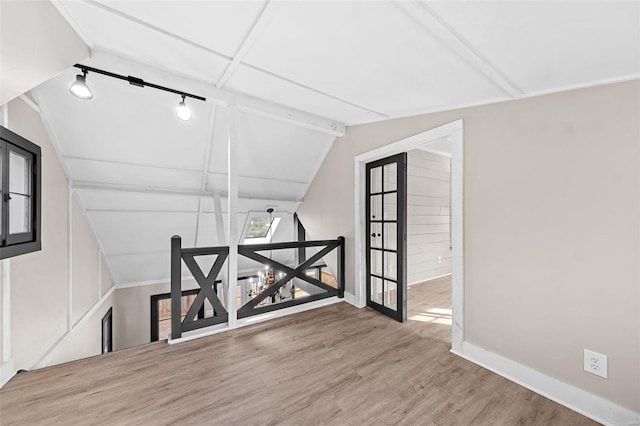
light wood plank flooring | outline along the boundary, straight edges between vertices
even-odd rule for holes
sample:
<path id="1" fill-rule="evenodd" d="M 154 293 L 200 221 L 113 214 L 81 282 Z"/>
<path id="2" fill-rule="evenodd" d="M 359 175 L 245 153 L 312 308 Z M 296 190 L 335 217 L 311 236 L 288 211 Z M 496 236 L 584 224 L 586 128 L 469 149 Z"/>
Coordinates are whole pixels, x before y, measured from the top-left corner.
<path id="1" fill-rule="evenodd" d="M 450 279 L 444 278 L 409 288 L 409 321 L 402 325 L 370 309 L 356 309 L 345 302 L 186 343 L 170 346 L 162 342 L 18 375 L 0 391 L 0 424 L 131 425 L 194 424 L 200 425 L 317 424 L 355 425 L 368 424 L 444 425 L 587 425 L 595 423 L 580 415 L 450 353 L 448 316 Z"/>

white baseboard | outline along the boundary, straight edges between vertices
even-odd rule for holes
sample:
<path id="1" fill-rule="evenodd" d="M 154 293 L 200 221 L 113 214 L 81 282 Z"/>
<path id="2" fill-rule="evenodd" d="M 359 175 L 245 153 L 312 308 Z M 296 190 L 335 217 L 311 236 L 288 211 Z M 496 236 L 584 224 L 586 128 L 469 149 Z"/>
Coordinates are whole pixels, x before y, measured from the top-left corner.
<path id="1" fill-rule="evenodd" d="M 338 303 L 344 300 L 334 296 L 329 298 L 323 299 L 294 306 L 237 320 L 237 325 L 234 327 L 230 327 L 226 324 L 220 324 L 191 331 L 183 334 L 182 338 L 174 339 L 168 338 L 168 344 L 175 344 L 193 340 L 232 330 L 238 328 L 247 326 L 278 318 Z"/>
<path id="2" fill-rule="evenodd" d="M 452 350 L 453 353 L 464 358 L 489 370 L 581 414 L 605 425 L 620 426 L 635 426 L 640 425 L 640 414 L 576 387 L 565 383 L 525 366 L 467 342 L 463 342 L 461 354 Z"/>
<path id="3" fill-rule="evenodd" d="M 6 362 L 0 365 L 0 388 L 2 388 L 15 374 L 13 358 Z"/>

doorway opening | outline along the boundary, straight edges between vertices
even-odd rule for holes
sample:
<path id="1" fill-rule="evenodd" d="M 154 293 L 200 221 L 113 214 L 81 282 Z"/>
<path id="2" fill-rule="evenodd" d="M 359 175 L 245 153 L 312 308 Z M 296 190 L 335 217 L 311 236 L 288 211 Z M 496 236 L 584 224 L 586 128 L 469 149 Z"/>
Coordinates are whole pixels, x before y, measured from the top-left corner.
<path id="1" fill-rule="evenodd" d="M 113 351 L 113 322 L 112 318 L 113 308 L 111 307 L 102 319 L 102 331 L 101 335 L 102 345 L 102 355 Z"/>
<path id="2" fill-rule="evenodd" d="M 453 352 L 461 353 L 464 336 L 464 308 L 463 189 L 463 121 L 458 120 L 393 143 L 355 157 L 356 176 L 355 223 L 356 274 L 355 305 L 364 307 L 372 297 L 370 279 L 371 256 L 370 251 L 371 238 L 372 233 L 368 208 L 369 199 L 372 195 L 368 186 L 371 170 L 367 165 L 392 156 L 409 153 L 413 151 L 441 155 L 444 149 L 450 156 L 450 201 L 436 201 L 442 204 L 449 204 L 448 209 L 439 210 L 434 221 L 450 221 L 450 227 L 445 224 L 424 224 L 427 225 L 445 225 L 423 228 L 439 231 L 448 230 L 450 260 L 447 260 L 446 251 L 435 255 L 434 264 L 421 266 L 415 270 L 424 272 L 428 270 L 446 270 L 445 266 L 450 262 L 450 278 L 446 276 L 433 280 L 432 284 L 440 280 L 439 285 L 451 290 L 451 309 L 433 306 L 425 315 L 414 317 L 437 322 L 451 322 L 451 339 Z M 419 279 L 420 274 L 412 273 L 409 266 L 409 273 L 401 288 L 397 292 L 407 292 L 407 285 L 424 281 Z M 443 166 L 441 172 L 446 173 L 446 159 L 433 157 L 427 160 Z M 430 253 L 425 253 L 424 248 L 415 247 L 415 257 L 429 259 Z M 408 264 L 408 252 L 405 250 L 402 261 L 398 261 L 399 267 L 405 268 Z M 437 205 L 424 207 L 423 212 L 435 212 Z M 410 205 L 416 205 L 414 196 L 407 196 Z M 445 184 L 433 184 L 442 193 Z M 397 241 L 406 245 L 406 236 L 404 235 Z M 441 240 L 437 250 L 442 248 L 447 242 Z M 420 237 L 425 241 L 435 239 L 431 237 Z M 451 219 L 443 219 L 448 215 Z"/>

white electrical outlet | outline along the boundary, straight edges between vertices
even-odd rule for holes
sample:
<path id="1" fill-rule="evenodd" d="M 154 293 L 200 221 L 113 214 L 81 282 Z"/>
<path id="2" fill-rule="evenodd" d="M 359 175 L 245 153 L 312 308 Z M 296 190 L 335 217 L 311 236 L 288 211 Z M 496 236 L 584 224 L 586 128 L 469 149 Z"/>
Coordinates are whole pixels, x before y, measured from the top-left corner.
<path id="1" fill-rule="evenodd" d="M 608 378 L 608 359 L 607 355 L 602 354 L 588 350 L 589 349 L 584 349 L 584 370 L 588 372 L 599 376 L 604 378 Z"/>
<path id="2" fill-rule="evenodd" d="M 440 264 L 442 263 L 442 256 L 438 256 L 437 259 L 437 263 Z"/>

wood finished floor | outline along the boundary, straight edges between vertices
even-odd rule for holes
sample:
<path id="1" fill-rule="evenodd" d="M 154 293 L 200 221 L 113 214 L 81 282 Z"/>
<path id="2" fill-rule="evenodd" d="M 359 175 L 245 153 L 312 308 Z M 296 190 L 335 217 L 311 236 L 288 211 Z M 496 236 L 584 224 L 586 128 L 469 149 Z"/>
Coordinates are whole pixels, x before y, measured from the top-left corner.
<path id="1" fill-rule="evenodd" d="M 294 425 L 321 424 L 352 425 L 375 424 L 436 425 L 588 425 L 597 423 L 450 353 L 449 319 L 450 299 L 450 279 L 443 278 L 409 288 L 409 321 L 402 325 L 370 309 L 356 309 L 345 302 L 186 343 L 170 346 L 162 342 L 27 373 L 14 377 L 0 392 L 0 425 L 86 425 L 162 425 L 166 424 L 229 425 L 287 424 Z"/>

